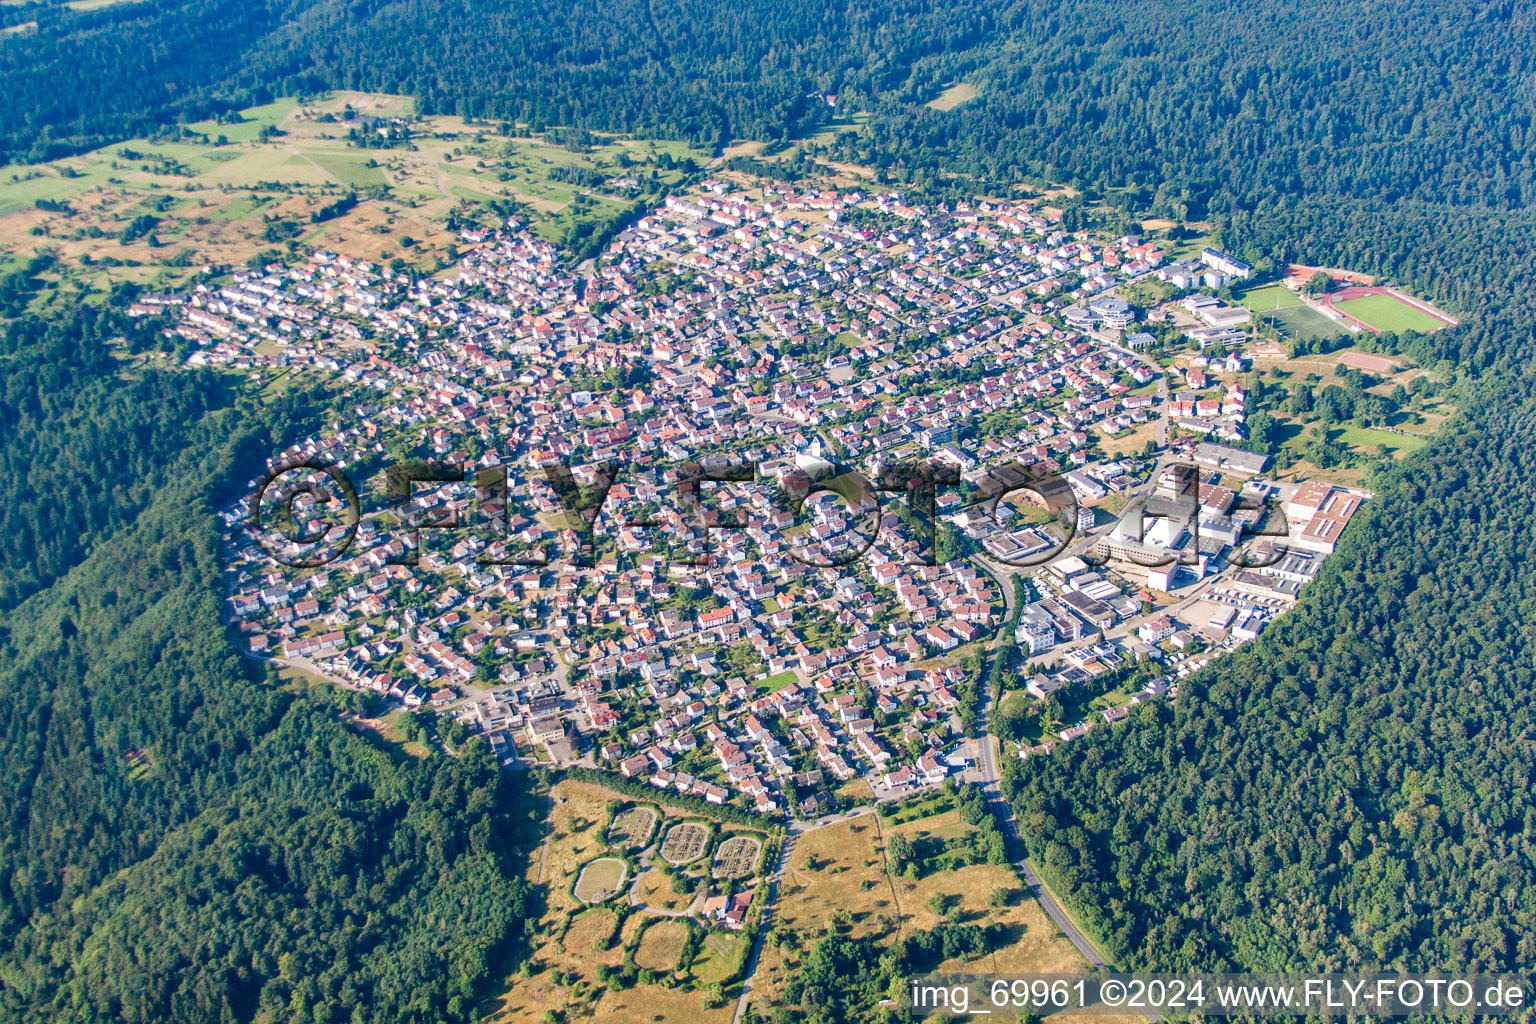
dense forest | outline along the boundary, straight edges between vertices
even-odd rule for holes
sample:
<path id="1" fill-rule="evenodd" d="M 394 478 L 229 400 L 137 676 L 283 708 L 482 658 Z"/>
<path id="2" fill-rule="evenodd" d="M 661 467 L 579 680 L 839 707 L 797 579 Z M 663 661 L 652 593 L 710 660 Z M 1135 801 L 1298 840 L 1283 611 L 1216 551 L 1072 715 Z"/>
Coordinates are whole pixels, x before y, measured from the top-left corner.
<path id="1" fill-rule="evenodd" d="M 1249 649 L 1188 682 L 1181 698 L 1016 767 L 1008 786 L 1040 868 L 1117 958 L 1132 966 L 1515 968 L 1530 962 L 1535 931 L 1532 783 L 1533 574 L 1524 550 L 1536 529 L 1536 385 L 1525 368 L 1536 354 L 1535 53 L 1531 5 L 1461 0 L 1282 0 L 1244 4 L 1043 0 L 835 4 L 458 0 L 150 0 L 86 11 L 31 9 L 39 31 L 0 40 L 0 151 L 38 160 L 285 93 L 340 86 L 412 93 L 423 110 L 672 136 L 719 147 L 734 136 L 783 141 L 844 118 L 830 150 L 919 189 L 1052 180 L 1120 190 L 1143 213 L 1209 221 L 1220 243 L 1244 254 L 1334 264 L 1389 276 L 1458 310 L 1466 325 L 1412 341 L 1414 359 L 1448 366 L 1463 416 L 1442 438 L 1376 482 L 1378 493 L 1298 609 Z M 208 378 L 119 371 L 107 341 L 134 332 L 106 309 L 7 328 L 0 456 L 13 481 L 0 608 L 8 608 L 0 672 L 0 1015 L 61 1020 L 460 1020 L 530 898 L 506 860 L 528 824 L 507 784 L 477 756 L 394 762 L 304 697 L 261 685 L 222 637 L 212 488 L 313 409 L 254 407 Z M 828 949 L 803 979 L 817 1005 L 850 973 L 887 981 L 874 949 Z M 965 80 L 978 95 L 950 111 L 924 107 L 946 84 Z M 5 281 L 0 301 L 13 317 L 26 282 Z"/>
<path id="2" fill-rule="evenodd" d="M 521 877 L 522 849 L 542 828 L 481 743 L 470 743 L 458 757 L 407 758 L 352 731 L 327 702 L 274 685 L 226 640 L 222 620 L 223 571 L 214 509 L 290 431 L 314 420 L 315 402 L 303 393 L 262 404 L 227 392 L 214 375 L 124 367 L 115 328 L 134 333 L 136 326 L 84 305 L 68 314 L 13 320 L 5 334 L 7 431 L 0 435 L 0 456 L 16 480 L 5 510 L 19 582 L 0 646 L 0 972 L 0 1017 L 19 1020 L 173 1022 L 245 1021 L 467 1021 L 497 961 L 521 938 L 533 895 Z M 32 577 L 19 572 L 30 553 L 38 560 Z"/>
<path id="3" fill-rule="evenodd" d="M 223 383 L 216 375 L 186 375 L 164 370 L 143 372 L 121 380 L 114 376 L 118 358 L 106 344 L 122 338 L 121 354 L 130 355 L 135 342 L 142 346 L 152 325 L 128 319 L 119 302 L 103 306 L 80 304 L 58 318 L 25 317 L 11 322 L 0 336 L 0 357 L 6 368 L 0 380 L 0 418 L 8 436 L 0 451 L 0 472 L 16 494 L 35 496 L 35 500 L 9 500 L 0 507 L 0 528 L 8 541 L 0 552 L 0 611 L 9 608 L 74 565 L 93 543 L 129 522 L 144 509 L 172 470 L 164 454 L 210 442 L 208 411 L 229 404 Z M 33 289 L 15 286 L 17 295 L 30 297 Z M 25 269 L 13 272 L 12 279 L 29 275 Z"/>

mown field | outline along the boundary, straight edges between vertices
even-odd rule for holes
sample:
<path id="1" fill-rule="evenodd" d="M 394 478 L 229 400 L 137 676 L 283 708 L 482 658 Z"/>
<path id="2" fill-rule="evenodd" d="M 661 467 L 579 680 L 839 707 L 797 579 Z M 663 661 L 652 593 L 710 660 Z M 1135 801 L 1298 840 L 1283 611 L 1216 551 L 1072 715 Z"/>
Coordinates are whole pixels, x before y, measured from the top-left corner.
<path id="1" fill-rule="evenodd" d="M 1388 294 L 1377 294 L 1338 303 L 1338 309 L 1378 330 L 1400 332 L 1410 331 L 1431 332 L 1446 326 L 1441 321 Z"/>

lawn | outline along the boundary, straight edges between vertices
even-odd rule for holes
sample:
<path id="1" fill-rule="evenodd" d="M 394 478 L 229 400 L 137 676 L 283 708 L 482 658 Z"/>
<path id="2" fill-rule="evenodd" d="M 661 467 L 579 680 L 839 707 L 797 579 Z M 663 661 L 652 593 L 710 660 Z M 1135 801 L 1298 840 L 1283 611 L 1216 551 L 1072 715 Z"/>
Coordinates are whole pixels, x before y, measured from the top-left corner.
<path id="1" fill-rule="evenodd" d="M 796 681 L 796 674 L 792 669 L 767 678 L 758 683 L 756 689 L 763 693 L 771 693 L 779 691 Z"/>
<path id="2" fill-rule="evenodd" d="M 1441 321 L 1397 299 L 1389 294 L 1377 294 L 1338 303 L 1337 309 L 1381 331 L 1403 332 L 1408 331 L 1427 333 L 1445 326 Z"/>
<path id="3" fill-rule="evenodd" d="M 954 800 L 941 789 L 935 791 L 930 795 L 917 798 L 901 803 L 886 816 L 888 821 L 894 826 L 920 820 L 942 814 L 954 808 Z"/>
<path id="4" fill-rule="evenodd" d="M 623 884 L 628 872 L 627 864 L 616 858 L 599 858 L 586 865 L 582 870 L 574 890 L 576 897 L 588 903 L 600 903 L 617 894 Z"/>
<path id="5" fill-rule="evenodd" d="M 1371 453 L 1379 446 L 1385 446 L 1394 457 L 1410 454 L 1425 446 L 1428 442 L 1427 438 L 1416 436 L 1408 436 L 1387 431 L 1350 425 L 1337 434 L 1340 440 Z"/>

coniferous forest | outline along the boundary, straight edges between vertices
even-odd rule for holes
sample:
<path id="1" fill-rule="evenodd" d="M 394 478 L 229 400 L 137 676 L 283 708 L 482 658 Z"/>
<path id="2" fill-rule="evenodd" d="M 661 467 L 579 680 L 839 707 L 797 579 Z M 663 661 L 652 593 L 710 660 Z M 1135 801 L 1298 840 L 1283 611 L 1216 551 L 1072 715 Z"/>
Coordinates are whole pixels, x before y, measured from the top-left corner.
<path id="1" fill-rule="evenodd" d="M 1128 187 L 1151 214 L 1211 221 L 1223 245 L 1250 258 L 1299 259 L 1387 276 L 1462 313 L 1464 325 L 1419 341 L 1416 358 L 1448 367 L 1461 415 L 1428 448 L 1383 474 L 1374 500 L 1296 609 L 1254 644 L 1187 682 L 1183 697 L 1012 768 L 1006 783 L 1037 865 L 1124 966 L 1219 969 L 1399 967 L 1521 969 L 1536 951 L 1536 818 L 1531 810 L 1536 530 L 1536 144 L 1536 54 L 1530 5 L 1460 0 L 1279 1 L 1238 5 L 1104 0 L 894 0 L 858 5 L 372 0 L 148 0 L 81 12 L 49 4 L 20 7 L 38 31 L 0 40 L 0 148 L 10 160 L 40 160 L 279 95 L 337 86 L 413 94 L 423 110 L 682 138 L 718 147 L 735 138 L 792 139 L 857 109 L 870 112 L 867 131 L 836 136 L 837 156 L 874 166 L 895 187 L 977 187 L 1020 179 Z M 202 374 L 120 368 L 105 343 L 136 332 L 114 306 L 24 316 L 25 273 L 4 280 L 0 461 L 8 480 L 0 599 L 0 1017 L 60 1021 L 462 1021 L 517 941 L 533 900 L 516 853 L 536 830 L 517 789 L 474 744 L 459 758 L 398 759 L 347 729 L 329 708 L 263 680 L 225 637 L 215 507 L 259 453 L 277 449 L 322 413 L 312 396 L 259 405 Z M 945 84 L 964 79 L 979 95 L 949 112 L 923 107 Z"/>

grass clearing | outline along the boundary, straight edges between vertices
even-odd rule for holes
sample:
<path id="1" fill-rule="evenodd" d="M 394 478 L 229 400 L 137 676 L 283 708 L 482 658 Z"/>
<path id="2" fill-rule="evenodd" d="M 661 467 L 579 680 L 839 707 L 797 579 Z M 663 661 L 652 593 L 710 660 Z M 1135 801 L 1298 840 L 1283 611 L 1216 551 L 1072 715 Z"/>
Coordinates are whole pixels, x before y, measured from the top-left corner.
<path id="1" fill-rule="evenodd" d="M 1428 442 L 1427 437 L 1399 434 L 1394 432 L 1356 426 L 1348 426 L 1334 435 L 1341 440 L 1369 454 L 1373 454 L 1378 447 L 1385 447 L 1393 458 L 1406 456 L 1424 447 Z"/>
<path id="2" fill-rule="evenodd" d="M 691 975 L 697 983 L 706 985 L 719 982 L 729 976 L 735 965 L 735 959 L 740 954 L 743 937 L 719 932 L 708 934 L 691 968 Z"/>
<path id="3" fill-rule="evenodd" d="M 1115 436 L 1103 435 L 1098 438 L 1098 444 L 1108 457 L 1113 458 L 1127 453 L 1138 454 L 1143 451 L 1148 441 L 1157 442 L 1161 433 L 1161 417 L 1149 418 L 1147 422 L 1135 426 L 1130 430 Z"/>
<path id="4" fill-rule="evenodd" d="M 693 901 L 698 882 L 685 877 L 686 887 L 684 893 L 677 893 L 673 887 L 673 876 L 654 870 L 642 874 L 637 880 L 635 894 L 642 904 L 649 908 L 672 912 L 680 912 L 687 909 Z"/>
<path id="5" fill-rule="evenodd" d="M 561 942 L 567 954 L 577 957 L 594 957 L 600 962 L 611 966 L 622 962 L 622 949 L 618 946 L 615 932 L 617 917 L 613 911 L 602 908 L 594 908 L 578 914 L 573 918 Z"/>
<path id="6" fill-rule="evenodd" d="M 73 10 L 79 12 L 96 10 L 113 6 L 144 2 L 144 0 L 70 0 L 64 5 Z"/>
<path id="7" fill-rule="evenodd" d="M 940 95 L 926 104 L 928 108 L 939 111 L 949 111 L 972 99 L 978 94 L 973 85 L 965 83 L 958 83 L 944 90 Z"/>
<path id="8" fill-rule="evenodd" d="M 665 920 L 650 925 L 642 935 L 635 956 L 635 962 L 638 966 L 659 972 L 669 972 L 676 969 L 689 936 L 689 926 L 681 921 Z"/>

